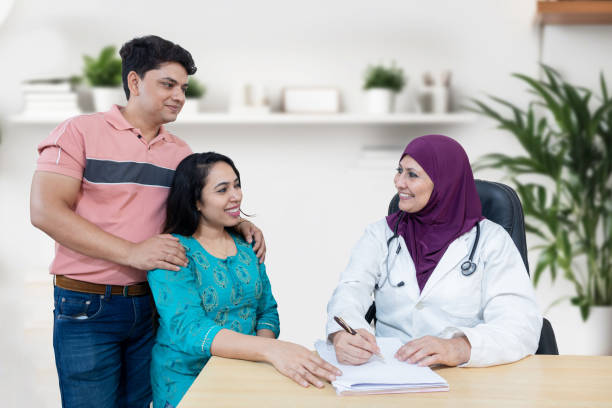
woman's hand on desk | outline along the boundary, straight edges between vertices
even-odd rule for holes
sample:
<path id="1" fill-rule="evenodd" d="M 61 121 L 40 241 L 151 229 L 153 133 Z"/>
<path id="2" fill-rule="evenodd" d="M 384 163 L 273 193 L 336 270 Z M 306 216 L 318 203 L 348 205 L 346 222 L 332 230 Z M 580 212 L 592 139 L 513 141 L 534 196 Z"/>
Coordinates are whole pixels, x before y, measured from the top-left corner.
<path id="1" fill-rule="evenodd" d="M 325 384 L 317 377 L 324 378 L 330 382 L 335 380 L 337 376 L 341 375 L 340 370 L 328 363 L 306 348 L 296 344 L 279 340 L 274 342 L 267 355 L 267 360 L 282 374 L 290 378 L 302 386 L 307 387 L 312 384 L 321 389 Z"/>
<path id="2" fill-rule="evenodd" d="M 376 343 L 375 337 L 365 329 L 356 329 L 357 335 L 352 335 L 344 331 L 339 331 L 331 335 L 338 362 L 343 364 L 354 365 L 360 365 L 365 363 L 375 354 L 380 353 L 380 350 Z"/>
<path id="3" fill-rule="evenodd" d="M 432 336 L 425 336 L 418 339 L 413 340 L 407 343 L 398 350 L 395 356 L 399 361 L 405 361 L 422 366 L 430 366 L 436 364 L 440 364 L 448 366 L 455 366 L 469 361 L 471 353 L 471 345 L 466 337 L 462 336 L 450 339 L 444 339 Z"/>

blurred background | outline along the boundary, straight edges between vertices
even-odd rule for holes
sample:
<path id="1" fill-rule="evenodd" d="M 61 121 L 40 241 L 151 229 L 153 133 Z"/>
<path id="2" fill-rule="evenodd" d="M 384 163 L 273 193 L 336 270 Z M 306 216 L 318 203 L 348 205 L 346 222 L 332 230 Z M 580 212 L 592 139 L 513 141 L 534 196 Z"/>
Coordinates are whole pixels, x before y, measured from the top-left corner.
<path id="1" fill-rule="evenodd" d="M 194 77 L 206 87 L 193 112 L 185 112 L 169 128 L 197 151 L 218 151 L 233 158 L 242 174 L 245 212 L 257 215 L 252 221 L 264 231 L 268 249 L 266 265 L 279 306 L 282 338 L 312 348 L 315 340 L 324 336 L 325 307 L 353 246 L 367 225 L 383 217 L 394 191 L 393 173 L 403 147 L 414 137 L 435 132 L 451 136 L 462 144 L 473 162 L 489 153 L 521 154 L 522 148 L 511 133 L 496 128 L 496 122 L 463 108 L 471 99 L 495 95 L 523 107 L 535 98 L 524 83 L 510 76 L 514 71 L 538 78 L 540 61 L 554 67 L 570 82 L 598 91 L 600 71 L 612 79 L 612 25 L 538 25 L 535 0 L 429 0 L 396 0 L 224 1 L 91 0 L 85 1 L 0 0 L 0 71 L 4 80 L 0 97 L 0 277 L 0 391 L 9 406 L 56 407 L 60 405 L 52 344 L 52 281 L 47 268 L 53 256 L 53 241 L 29 224 L 29 188 L 37 157 L 36 146 L 61 121 L 79 112 L 95 109 L 88 82 L 58 91 L 59 102 L 50 102 L 47 92 L 23 81 L 83 76 L 84 55 L 95 57 L 109 44 L 118 47 L 135 37 L 153 33 L 178 43 L 191 52 L 199 69 Z M 553 284 L 549 274 L 543 274 L 536 289 L 541 309 L 554 325 L 561 354 L 592 354 L 587 337 L 600 336 L 585 333 L 578 309 L 567 302 L 548 308 L 556 299 L 573 295 L 573 284 L 559 277 Z M 375 107 L 370 94 L 363 89 L 368 65 L 391 66 L 401 69 L 405 84 L 395 95 L 395 107 Z M 508 182 L 503 171 L 482 170 L 475 177 Z M 534 268 L 539 252 L 530 250 L 530 263 Z M 610 325 L 596 330 L 611 332 Z M 537 243 L 528 235 L 529 247 Z"/>

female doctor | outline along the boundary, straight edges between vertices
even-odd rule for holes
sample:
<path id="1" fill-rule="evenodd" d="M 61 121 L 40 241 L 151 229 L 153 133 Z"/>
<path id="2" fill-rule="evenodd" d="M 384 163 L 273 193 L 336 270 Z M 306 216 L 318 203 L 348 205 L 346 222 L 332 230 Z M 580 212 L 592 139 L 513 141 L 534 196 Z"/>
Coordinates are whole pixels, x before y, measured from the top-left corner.
<path id="1" fill-rule="evenodd" d="M 535 294 L 520 255 L 510 236 L 501 226 L 484 218 L 468 158 L 462 147 L 453 139 L 440 135 L 428 135 L 414 139 L 406 148 L 400 159 L 394 181 L 399 195 L 399 211 L 367 227 L 364 235 L 353 249 L 350 260 L 328 305 L 327 335 L 334 345 L 338 361 L 344 364 L 362 364 L 379 351 L 372 329 L 364 317 L 374 297 L 376 304 L 376 336 L 400 338 L 404 345 L 394 354 L 397 359 L 425 366 L 436 364 L 451 366 L 488 366 L 512 362 L 534 353 L 538 347 L 542 318 L 535 300 Z M 333 320 L 336 315 L 357 331 L 357 335 L 350 335 Z"/>

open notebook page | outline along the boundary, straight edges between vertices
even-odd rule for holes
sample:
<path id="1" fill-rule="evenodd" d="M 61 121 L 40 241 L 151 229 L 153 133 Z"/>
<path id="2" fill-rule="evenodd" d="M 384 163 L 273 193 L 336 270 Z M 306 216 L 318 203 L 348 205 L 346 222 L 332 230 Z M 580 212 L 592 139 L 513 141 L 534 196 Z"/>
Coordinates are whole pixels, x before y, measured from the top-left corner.
<path id="1" fill-rule="evenodd" d="M 414 364 L 399 361 L 394 356 L 395 352 L 403 345 L 398 338 L 391 338 L 377 337 L 377 343 L 385 360 L 374 357 L 368 362 L 359 366 L 341 364 L 337 361 L 333 345 L 321 340 L 315 342 L 315 347 L 318 353 L 322 358 L 342 371 L 343 375 L 337 378 L 332 384 L 336 389 L 338 393 L 347 393 L 351 391 L 367 393 L 403 392 L 420 391 L 448 391 L 448 383 L 428 367 L 420 367 Z"/>

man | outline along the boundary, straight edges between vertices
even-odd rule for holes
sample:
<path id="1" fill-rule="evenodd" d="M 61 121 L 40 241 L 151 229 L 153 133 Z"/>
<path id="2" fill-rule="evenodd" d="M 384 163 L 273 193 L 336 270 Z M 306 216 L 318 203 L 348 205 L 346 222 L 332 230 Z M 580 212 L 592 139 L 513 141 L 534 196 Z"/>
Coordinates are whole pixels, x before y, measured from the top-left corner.
<path id="1" fill-rule="evenodd" d="M 128 100 L 126 107 L 113 106 L 110 111 L 71 118 L 58 126 L 38 147 L 40 155 L 32 183 L 31 200 L 31 223 L 56 240 L 56 254 L 49 271 L 55 276 L 54 347 L 63 407 L 148 407 L 151 397 L 149 366 L 153 342 L 152 317 L 152 299 L 146 281 L 146 270 L 158 268 L 177 270 L 187 262 L 184 249 L 173 236 L 160 233 L 165 215 L 165 203 L 176 165 L 192 151 L 184 142 L 166 131 L 162 124 L 174 121 L 184 104 L 188 79 L 196 70 L 191 54 L 178 45 L 156 36 L 147 36 L 127 42 L 121 49 L 123 86 Z M 237 228 L 249 242 L 255 241 L 255 249 L 261 261 L 266 253 L 261 231 L 248 222 L 242 222 Z"/>

